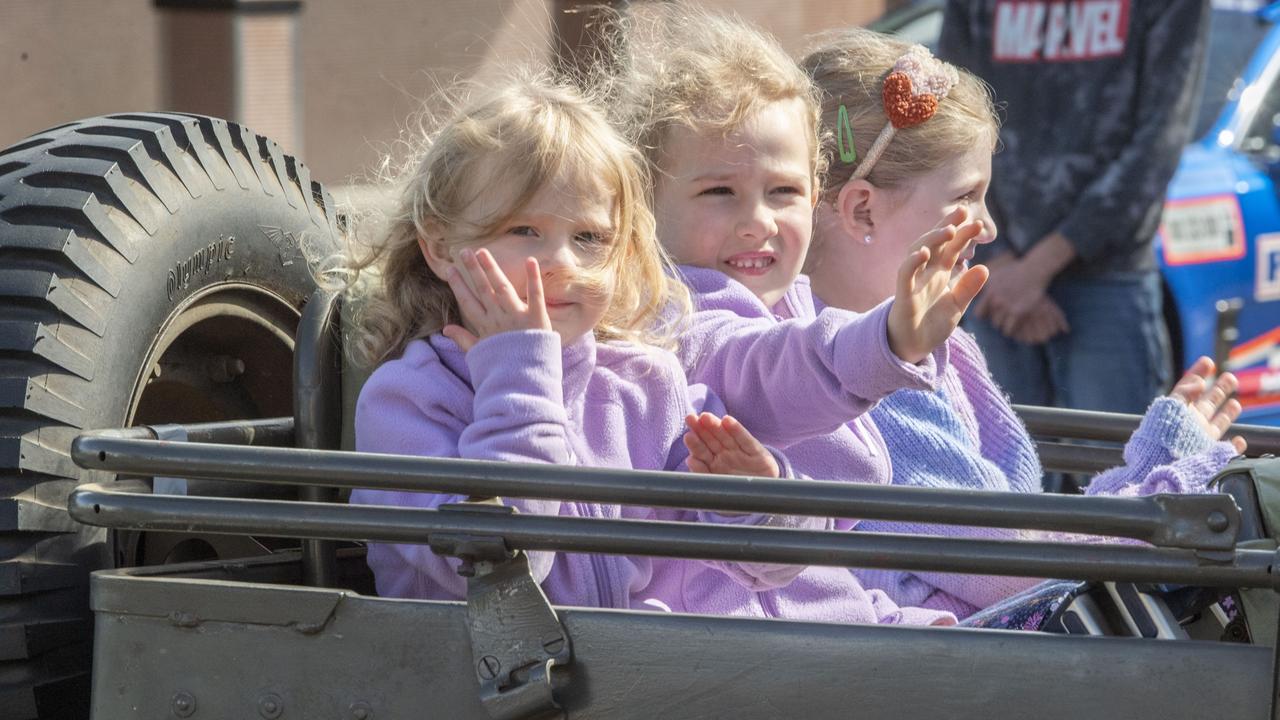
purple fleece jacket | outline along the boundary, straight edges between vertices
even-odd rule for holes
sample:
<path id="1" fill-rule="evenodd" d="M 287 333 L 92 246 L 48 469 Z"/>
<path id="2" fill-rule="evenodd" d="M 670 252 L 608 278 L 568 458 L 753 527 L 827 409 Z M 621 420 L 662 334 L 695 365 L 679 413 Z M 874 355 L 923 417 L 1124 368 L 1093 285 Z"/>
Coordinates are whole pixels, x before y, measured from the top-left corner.
<path id="1" fill-rule="evenodd" d="M 678 353 L 691 381 L 706 384 L 760 440 L 783 450 L 798 472 L 811 478 L 889 484 L 890 460 L 881 436 L 865 413 L 882 398 L 900 388 L 933 389 L 939 370 L 948 362 L 945 345 L 916 366 L 900 360 L 889 348 L 887 330 L 889 300 L 864 315 L 829 307 L 817 313 L 807 277 L 801 274 L 774 308 L 768 308 L 744 286 L 718 271 L 681 265 L 680 272 L 694 299 L 694 312 L 686 331 L 681 335 Z M 846 519 L 839 524 L 847 528 L 854 522 Z"/>
<path id="2" fill-rule="evenodd" d="M 466 353 L 442 335 L 410 343 L 402 357 L 379 366 L 362 390 L 355 415 L 358 451 L 619 468 L 685 470 L 688 455 L 682 440 L 686 412 L 724 413 L 722 404 L 702 386 L 689 384 L 674 355 L 629 344 L 597 343 L 589 336 L 562 350 L 555 333 L 526 330 L 486 338 Z M 867 593 L 845 569 L 531 552 L 531 568 L 552 601 L 557 604 L 856 622 L 952 623 L 950 613 L 899 608 L 880 592 Z M 465 595 L 465 582 L 454 573 L 455 562 L 437 556 L 424 545 L 372 544 L 367 555 L 381 596 L 456 599 Z M 764 515 L 737 516 L 574 502 L 505 499 L 522 512 L 570 516 L 720 522 L 820 529 L 832 527 L 830 519 Z M 352 493 L 351 503 L 427 508 L 463 499 L 454 495 L 358 490 Z"/>
<path id="3" fill-rule="evenodd" d="M 886 441 L 892 460 L 893 484 L 911 486 L 978 489 L 1029 493 L 1041 491 L 1041 467 L 1029 433 L 991 377 L 977 343 L 966 333 L 958 329 L 948 341 L 950 361 L 935 392 L 903 391 L 888 396 L 870 414 Z M 1096 476 L 1087 488 L 1088 495 L 1134 496 L 1161 493 L 1205 493 L 1207 482 L 1236 454 L 1229 442 L 1212 442 L 1185 404 L 1168 397 L 1156 398 L 1124 449 L 1125 464 Z M 865 585 L 882 588 L 898 603 L 950 610 L 963 617 L 1038 583 L 1034 579 L 885 570 L 857 570 Z M 998 539 L 1029 536 L 1012 530 L 862 521 L 859 530 Z M 1035 537 L 1062 538 L 1060 534 L 1031 533 Z M 1101 541 L 1095 537 L 1072 536 L 1074 540 Z"/>

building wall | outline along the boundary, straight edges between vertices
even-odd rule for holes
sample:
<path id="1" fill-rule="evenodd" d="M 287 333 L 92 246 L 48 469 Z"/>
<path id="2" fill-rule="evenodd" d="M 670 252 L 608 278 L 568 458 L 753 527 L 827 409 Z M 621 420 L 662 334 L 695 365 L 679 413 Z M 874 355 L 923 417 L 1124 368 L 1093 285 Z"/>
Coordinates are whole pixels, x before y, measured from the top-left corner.
<path id="1" fill-rule="evenodd" d="M 581 12 L 585 0 L 303 0 L 297 16 L 272 18 L 250 13 L 233 22 L 226 11 L 180 9 L 181 0 L 167 0 L 168 7 L 158 10 L 152 0 L 0 0 L 0 78 L 4 78 L 5 102 L 0 103 L 0 148 L 41 129 L 80 118 L 119 111 L 172 110 L 230 115 L 303 157 L 316 177 L 334 186 L 365 181 L 425 99 L 457 78 L 492 80 L 510 62 L 551 60 L 581 35 Z M 732 10 L 774 32 L 789 52 L 800 53 L 805 36 L 820 29 L 864 23 L 902 0 L 695 0 L 713 8 Z"/>
<path id="2" fill-rule="evenodd" d="M 76 119 L 106 113 L 155 108 L 159 101 L 161 72 L 158 46 L 157 15 L 149 0 L 0 0 L 0 104 L 0 148 L 38 131 Z"/>
<path id="3" fill-rule="evenodd" d="M 315 175 L 336 184 L 360 180 L 375 164 L 424 100 L 455 78 L 491 78 L 499 62 L 520 59 L 549 59 L 552 39 L 551 17 L 548 0 L 364 0 L 306 0 L 299 26 L 303 110 L 302 123 L 307 162 Z"/>

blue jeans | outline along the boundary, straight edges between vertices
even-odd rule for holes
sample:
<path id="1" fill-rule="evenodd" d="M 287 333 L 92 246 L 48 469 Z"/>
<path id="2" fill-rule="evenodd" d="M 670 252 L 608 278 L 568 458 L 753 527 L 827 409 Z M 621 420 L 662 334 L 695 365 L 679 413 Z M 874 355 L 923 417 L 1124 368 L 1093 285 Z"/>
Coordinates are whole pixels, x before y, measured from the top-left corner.
<path id="1" fill-rule="evenodd" d="M 1052 283 L 1047 293 L 1062 309 L 1071 329 L 1041 345 L 1024 345 L 1001 334 L 992 324 L 971 315 L 966 318 L 966 327 L 974 334 L 983 350 L 996 381 L 1011 395 L 1014 403 L 1141 414 L 1155 397 L 1164 392 L 1169 383 L 1170 354 L 1168 333 L 1164 322 L 1159 274 L 1154 272 L 1127 273 L 1095 278 L 1060 278 Z"/>

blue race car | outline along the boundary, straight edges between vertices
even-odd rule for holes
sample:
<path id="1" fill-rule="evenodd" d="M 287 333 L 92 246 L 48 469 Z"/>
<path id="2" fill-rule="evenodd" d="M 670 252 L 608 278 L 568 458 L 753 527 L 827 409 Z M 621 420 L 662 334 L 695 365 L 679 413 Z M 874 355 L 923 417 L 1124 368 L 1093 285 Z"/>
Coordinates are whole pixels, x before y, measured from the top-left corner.
<path id="1" fill-rule="evenodd" d="M 1174 378 L 1198 356 L 1209 355 L 1241 377 L 1239 397 L 1246 408 L 1242 422 L 1280 426 L 1280 189 L 1276 184 L 1280 177 L 1280 2 L 1266 3 L 1256 0 L 1213 0 L 1207 68 L 1195 131 L 1198 140 L 1187 147 L 1169 188 L 1162 222 L 1155 244 L 1165 288 L 1165 311 L 1173 348 Z M 889 14 L 870 27 L 934 47 L 941 30 L 944 1 L 924 0 Z"/>
<path id="2" fill-rule="evenodd" d="M 1257 8 L 1259 2 L 1215 2 L 1209 49 L 1209 63 L 1197 132 L 1198 141 L 1186 147 L 1170 187 L 1156 245 L 1166 289 L 1166 310 L 1177 356 L 1184 365 L 1198 355 L 1216 356 L 1241 378 L 1240 400 L 1246 407 L 1245 422 L 1280 425 L 1280 195 L 1275 181 L 1280 178 L 1280 22 L 1280 2 Z"/>

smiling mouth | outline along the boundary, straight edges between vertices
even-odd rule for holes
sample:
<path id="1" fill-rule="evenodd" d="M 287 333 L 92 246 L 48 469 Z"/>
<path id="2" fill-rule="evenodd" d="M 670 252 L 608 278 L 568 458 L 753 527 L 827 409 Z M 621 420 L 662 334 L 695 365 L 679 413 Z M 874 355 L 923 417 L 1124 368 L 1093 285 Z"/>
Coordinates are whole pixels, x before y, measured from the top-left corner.
<path id="1" fill-rule="evenodd" d="M 736 272 L 749 275 L 761 275 L 768 271 L 777 261 L 774 256 L 763 254 L 745 255 L 733 257 L 723 262 Z"/>

